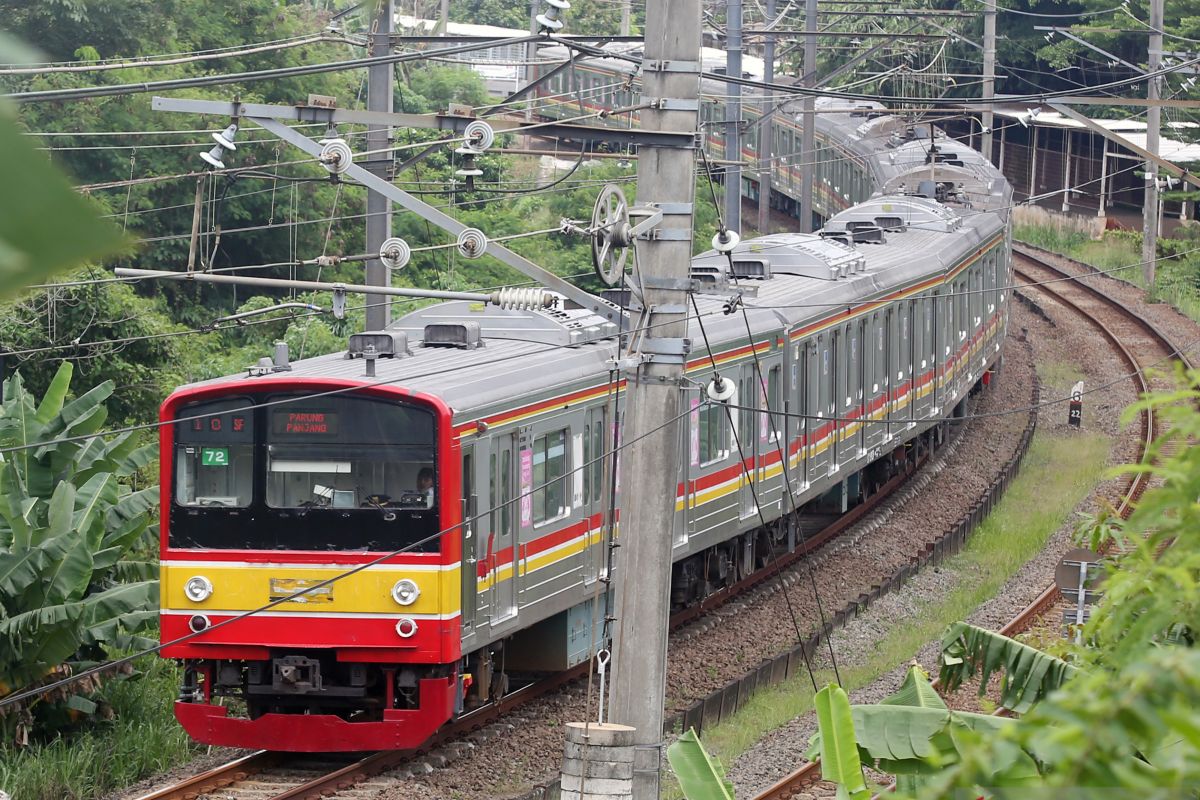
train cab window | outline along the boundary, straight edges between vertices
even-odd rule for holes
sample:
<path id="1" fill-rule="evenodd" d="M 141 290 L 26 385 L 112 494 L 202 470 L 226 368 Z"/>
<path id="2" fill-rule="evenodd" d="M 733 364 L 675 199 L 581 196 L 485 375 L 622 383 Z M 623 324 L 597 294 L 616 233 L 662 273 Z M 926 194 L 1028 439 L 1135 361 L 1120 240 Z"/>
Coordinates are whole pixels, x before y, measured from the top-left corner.
<path id="1" fill-rule="evenodd" d="M 187 507 L 220 507 L 243 508 L 249 506 L 252 500 L 254 479 L 254 414 L 250 399 L 234 398 L 185 406 L 179 413 L 175 429 L 175 503 Z"/>
<path id="2" fill-rule="evenodd" d="M 532 457 L 532 471 L 533 491 L 532 495 L 533 521 L 535 525 L 563 516 L 568 512 L 565 477 L 569 470 L 567 445 L 568 429 L 560 429 L 537 438 L 534 442 Z"/>
<path id="3" fill-rule="evenodd" d="M 423 410 L 364 398 L 327 397 L 310 400 L 300 398 L 264 409 L 266 416 L 266 502 L 272 508 L 301 508 L 328 507 L 336 509 L 395 508 L 418 510 L 436 507 L 432 414 Z"/>

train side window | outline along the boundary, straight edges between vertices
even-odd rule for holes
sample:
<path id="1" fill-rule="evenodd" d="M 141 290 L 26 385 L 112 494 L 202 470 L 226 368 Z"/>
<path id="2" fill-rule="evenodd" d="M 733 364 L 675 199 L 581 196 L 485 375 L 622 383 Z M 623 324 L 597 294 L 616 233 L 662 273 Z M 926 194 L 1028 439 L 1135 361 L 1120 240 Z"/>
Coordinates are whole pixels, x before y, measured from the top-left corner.
<path id="1" fill-rule="evenodd" d="M 597 420 L 592 426 L 591 436 L 592 440 L 591 457 L 596 460 L 592 465 L 591 481 L 592 485 L 591 492 L 594 499 L 598 501 L 602 500 L 602 492 L 605 463 L 603 456 L 605 452 L 603 424 Z"/>
<path id="2" fill-rule="evenodd" d="M 568 430 L 564 428 L 546 434 L 535 439 L 533 449 L 533 521 L 536 525 L 564 516 L 569 509 L 566 502 L 567 483 L 565 477 L 568 471 Z"/>

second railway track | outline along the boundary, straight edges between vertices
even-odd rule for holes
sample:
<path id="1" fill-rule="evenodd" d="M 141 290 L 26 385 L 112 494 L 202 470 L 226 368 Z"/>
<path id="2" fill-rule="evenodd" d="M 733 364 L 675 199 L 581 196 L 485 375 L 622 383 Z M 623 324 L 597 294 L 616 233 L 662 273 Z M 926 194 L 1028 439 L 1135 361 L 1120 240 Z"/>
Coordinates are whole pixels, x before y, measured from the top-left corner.
<path id="1" fill-rule="evenodd" d="M 1186 352 L 1153 322 L 1091 283 L 1094 270 L 1080 263 L 1069 269 L 1051 263 L 1044 254 L 1018 245 L 1014 247 L 1014 270 L 1018 291 L 1041 294 L 1086 319 L 1117 352 L 1139 394 L 1173 386 L 1165 375 L 1172 359 L 1179 359 L 1189 370 L 1193 365 Z M 822 781 L 820 762 L 808 762 L 756 796 L 754 800 L 784 800 L 816 786 Z M 1050 583 L 1038 596 L 1000 629 L 1001 634 L 1012 637 L 1028 630 L 1058 603 L 1060 596 L 1055 584 Z M 1139 472 L 1130 477 L 1122 487 L 1116 509 L 1125 518 L 1148 485 L 1149 477 Z M 1139 458 L 1155 437 L 1162 433 L 1160 421 L 1148 410 L 1141 415 Z"/>

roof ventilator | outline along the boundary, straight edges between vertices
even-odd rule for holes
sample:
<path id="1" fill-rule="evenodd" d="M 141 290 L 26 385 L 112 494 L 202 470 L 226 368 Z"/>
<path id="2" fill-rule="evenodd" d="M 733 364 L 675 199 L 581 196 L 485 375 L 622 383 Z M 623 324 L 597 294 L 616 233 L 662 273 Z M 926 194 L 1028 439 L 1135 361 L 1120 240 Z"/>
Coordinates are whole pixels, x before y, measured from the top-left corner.
<path id="1" fill-rule="evenodd" d="M 476 322 L 465 322 L 461 323 L 438 323 L 426 325 L 424 329 L 424 347 L 450 347 L 462 349 L 476 349 L 484 345 L 481 335 L 480 325 Z"/>
<path id="2" fill-rule="evenodd" d="M 350 335 L 346 359 L 366 357 L 368 348 L 372 348 L 376 358 L 398 358 L 411 355 L 408 345 L 407 333 L 399 331 L 370 331 Z"/>

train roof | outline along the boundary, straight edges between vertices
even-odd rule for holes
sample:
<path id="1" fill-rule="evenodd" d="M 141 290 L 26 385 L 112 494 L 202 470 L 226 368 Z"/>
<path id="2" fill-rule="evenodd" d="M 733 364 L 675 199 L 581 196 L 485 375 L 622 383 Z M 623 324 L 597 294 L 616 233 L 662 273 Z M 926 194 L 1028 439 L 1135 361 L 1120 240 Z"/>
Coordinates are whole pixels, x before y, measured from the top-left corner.
<path id="1" fill-rule="evenodd" d="M 366 376 L 363 359 L 349 357 L 346 351 L 292 362 L 290 371 L 246 378 L 248 386 L 306 377 L 389 383 L 438 396 L 463 420 L 519 398 L 549 396 L 568 386 L 606 381 L 616 346 L 614 326 L 585 309 L 573 308 L 563 298 L 560 309 L 514 310 L 456 300 L 419 309 L 393 322 L 388 331 L 405 337 L 400 357 L 376 359 L 374 379 Z M 926 198 L 892 198 L 893 204 L 908 203 L 909 211 L 897 212 L 911 223 L 891 231 L 877 243 L 848 244 L 820 234 L 778 234 L 742 242 L 733 253 L 735 263 L 756 259 L 765 269 L 760 278 L 721 276 L 695 298 L 704 320 L 703 330 L 693 321 L 688 325 L 694 351 L 702 351 L 705 337 L 717 351 L 746 340 L 746 324 L 741 315 L 722 312 L 738 284 L 749 289 L 743 300 L 754 335 L 809 325 L 851 306 L 882 297 L 941 274 L 999 234 L 1004 225 L 995 214 L 961 213 Z M 443 345 L 433 345 L 429 326 L 459 327 L 470 341 L 467 347 L 444 346 L 444 327 L 437 338 Z M 692 259 L 693 276 L 713 275 L 714 265 L 729 262 L 711 250 Z M 933 217 L 943 220 L 941 226 L 928 224 Z"/>

